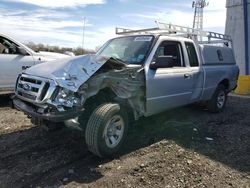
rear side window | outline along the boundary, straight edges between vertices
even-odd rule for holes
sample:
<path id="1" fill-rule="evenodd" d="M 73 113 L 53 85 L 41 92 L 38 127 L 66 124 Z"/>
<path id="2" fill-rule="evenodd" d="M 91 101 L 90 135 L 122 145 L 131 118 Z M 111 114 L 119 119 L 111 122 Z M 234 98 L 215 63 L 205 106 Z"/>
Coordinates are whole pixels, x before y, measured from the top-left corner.
<path id="1" fill-rule="evenodd" d="M 193 43 L 186 42 L 185 44 L 187 51 L 189 59 L 190 65 L 191 67 L 195 67 L 199 66 L 199 64 L 197 54 Z"/>
<path id="2" fill-rule="evenodd" d="M 223 61 L 223 56 L 221 50 L 217 50 L 217 53 L 219 61 Z"/>

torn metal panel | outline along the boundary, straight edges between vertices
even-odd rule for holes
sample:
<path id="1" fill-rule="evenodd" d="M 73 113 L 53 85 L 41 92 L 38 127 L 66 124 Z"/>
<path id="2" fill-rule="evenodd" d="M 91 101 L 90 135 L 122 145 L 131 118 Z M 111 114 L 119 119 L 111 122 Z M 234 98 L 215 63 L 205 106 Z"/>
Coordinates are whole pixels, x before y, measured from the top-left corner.
<path id="1" fill-rule="evenodd" d="M 88 98 L 95 95 L 102 89 L 106 88 L 110 88 L 118 97 L 123 99 L 127 99 L 131 107 L 133 108 L 135 117 L 138 117 L 142 115 L 145 111 L 145 97 L 144 99 L 145 93 L 145 80 L 143 72 L 143 70 L 141 66 L 137 66 L 131 67 L 127 66 L 120 70 L 118 70 L 114 69 L 107 72 L 101 73 L 94 76 L 88 80 L 84 86 L 85 86 L 85 93 L 86 91 L 85 97 Z"/>

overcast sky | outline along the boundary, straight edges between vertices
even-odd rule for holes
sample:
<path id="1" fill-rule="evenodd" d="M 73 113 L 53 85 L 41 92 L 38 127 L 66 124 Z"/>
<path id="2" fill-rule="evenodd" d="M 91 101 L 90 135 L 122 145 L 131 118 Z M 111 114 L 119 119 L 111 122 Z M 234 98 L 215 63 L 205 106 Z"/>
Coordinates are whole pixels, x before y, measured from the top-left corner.
<path id="1" fill-rule="evenodd" d="M 23 42 L 31 42 L 70 47 L 77 47 L 82 45 L 82 38 L 83 18 L 86 17 L 85 47 L 91 49 L 101 45 L 107 40 L 115 36 L 115 27 L 142 28 L 151 27 L 155 26 L 154 21 L 159 20 L 169 23 L 187 26 L 192 26 L 193 18 L 192 0 L 104 0 L 0 0 L 0 32 L 11 36 Z M 226 0 L 209 0 L 210 4 L 204 11 L 204 29 L 224 33 L 224 29 L 226 16 L 226 11 L 225 6 Z"/>

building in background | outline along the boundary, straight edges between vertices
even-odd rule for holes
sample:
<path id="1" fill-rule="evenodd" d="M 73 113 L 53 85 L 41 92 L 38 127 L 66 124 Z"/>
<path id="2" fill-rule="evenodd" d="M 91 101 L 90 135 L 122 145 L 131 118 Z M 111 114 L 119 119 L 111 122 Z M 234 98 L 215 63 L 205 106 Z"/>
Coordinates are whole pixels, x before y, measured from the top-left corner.
<path id="1" fill-rule="evenodd" d="M 227 34 L 231 36 L 233 40 L 234 49 L 235 53 L 236 61 L 240 68 L 240 73 L 241 75 L 239 79 L 239 85 L 238 90 L 237 88 L 238 93 L 245 94 L 250 94 L 250 75 L 249 77 L 250 71 L 250 0 L 227 0 L 226 6 L 227 8 L 227 18 L 226 23 L 225 34 Z"/>

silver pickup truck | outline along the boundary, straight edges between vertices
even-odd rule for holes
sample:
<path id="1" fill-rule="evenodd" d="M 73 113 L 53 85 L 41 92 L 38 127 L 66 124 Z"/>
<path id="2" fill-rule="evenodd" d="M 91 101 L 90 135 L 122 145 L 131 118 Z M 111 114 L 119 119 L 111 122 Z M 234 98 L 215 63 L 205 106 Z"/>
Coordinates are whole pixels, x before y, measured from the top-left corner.
<path id="1" fill-rule="evenodd" d="M 49 61 L 62 58 L 69 57 L 68 55 L 58 53 L 46 52 L 34 52 L 34 51 L 23 44 L 3 34 L 0 34 L 0 95 L 3 94 L 7 94 L 14 93 L 15 84 L 17 76 L 21 73 L 26 69 L 32 66 L 40 63 Z"/>
<path id="2" fill-rule="evenodd" d="M 125 30 L 123 36 L 109 40 L 95 55 L 89 55 L 70 58 L 38 65 L 29 69 L 19 76 L 16 85 L 14 104 L 16 108 L 21 110 L 29 116 L 34 123 L 48 127 L 64 125 L 74 127 L 85 132 L 85 139 L 89 150 L 99 156 L 111 156 L 119 150 L 126 136 L 131 120 L 136 120 L 142 116 L 146 117 L 174 108 L 203 101 L 211 112 L 220 112 L 224 109 L 227 99 L 227 93 L 236 88 L 239 70 L 236 64 L 232 49 L 223 43 L 224 46 L 214 45 L 200 45 L 187 37 L 181 37 L 176 35 L 164 34 L 143 34 Z"/>

